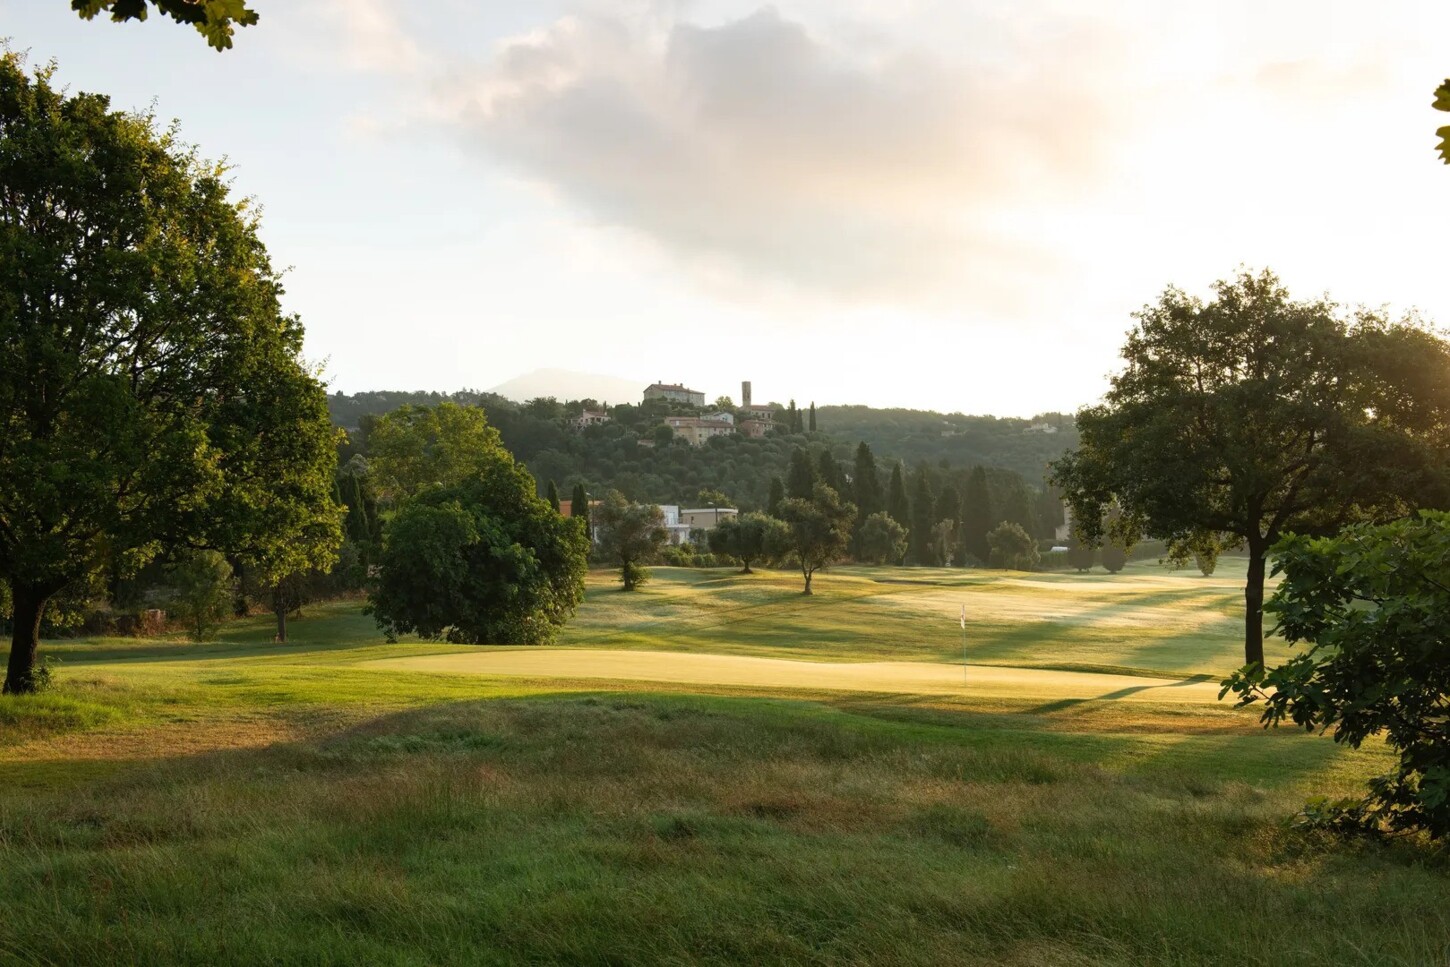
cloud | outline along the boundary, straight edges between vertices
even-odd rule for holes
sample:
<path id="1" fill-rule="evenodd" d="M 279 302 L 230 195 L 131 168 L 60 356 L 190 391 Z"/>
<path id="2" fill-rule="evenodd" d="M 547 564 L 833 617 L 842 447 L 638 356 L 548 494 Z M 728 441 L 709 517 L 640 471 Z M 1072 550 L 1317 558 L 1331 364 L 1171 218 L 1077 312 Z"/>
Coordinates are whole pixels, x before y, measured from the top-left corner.
<path id="1" fill-rule="evenodd" d="M 478 151 L 542 186 L 596 223 L 636 230 L 710 279 L 780 286 L 843 300 L 930 301 L 968 290 L 1007 297 L 1053 260 L 1006 216 L 1016 204 L 1071 199 L 1088 191 L 1104 165 L 1122 111 L 1112 87 L 1119 42 L 1086 24 L 1073 23 L 1029 41 L 1030 50 L 985 49 L 946 59 L 860 24 L 827 40 L 769 7 L 710 26 L 670 19 L 572 16 L 500 44 L 487 64 L 446 74 L 435 90 L 434 109 Z"/>

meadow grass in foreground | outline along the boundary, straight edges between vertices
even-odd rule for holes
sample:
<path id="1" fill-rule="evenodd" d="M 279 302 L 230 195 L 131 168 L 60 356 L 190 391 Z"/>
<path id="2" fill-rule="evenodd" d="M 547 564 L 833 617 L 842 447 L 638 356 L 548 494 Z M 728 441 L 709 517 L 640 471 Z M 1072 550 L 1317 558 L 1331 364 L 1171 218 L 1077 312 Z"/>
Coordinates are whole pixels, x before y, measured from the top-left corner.
<path id="1" fill-rule="evenodd" d="M 1217 706 L 863 695 L 490 679 L 369 670 L 368 659 L 458 648 L 381 641 L 353 603 L 312 609 L 289 646 L 267 645 L 265 621 L 234 624 L 218 643 L 104 642 L 68 644 L 56 692 L 0 703 L 0 903 L 0 957 L 34 963 L 320 963 L 686 962 L 1126 964 L 1441 964 L 1450 943 L 1450 876 L 1445 859 L 1419 844 L 1343 844 L 1288 830 L 1282 821 L 1311 793 L 1349 794 L 1390 761 L 1382 747 L 1351 753 L 1322 738 L 1259 731 L 1252 715 Z M 598 583 L 571 637 L 604 620 L 601 610 L 667 628 L 691 584 L 702 610 L 726 611 L 715 596 L 760 591 L 756 583 L 717 573 L 662 574 L 650 594 L 620 596 Z M 925 647 L 888 616 L 875 629 L 857 628 L 848 658 L 879 648 L 920 658 Z M 817 638 L 830 610 L 803 625 L 793 654 L 829 658 L 845 645 Z M 1044 608 L 1077 608 L 1075 598 L 1027 581 Z M 913 585 L 933 617 L 938 585 Z M 1215 668 L 1216 642 L 1186 663 Z M 996 595 L 1018 595 L 1023 578 L 1006 578 Z M 843 584 L 871 576 L 830 574 Z"/>

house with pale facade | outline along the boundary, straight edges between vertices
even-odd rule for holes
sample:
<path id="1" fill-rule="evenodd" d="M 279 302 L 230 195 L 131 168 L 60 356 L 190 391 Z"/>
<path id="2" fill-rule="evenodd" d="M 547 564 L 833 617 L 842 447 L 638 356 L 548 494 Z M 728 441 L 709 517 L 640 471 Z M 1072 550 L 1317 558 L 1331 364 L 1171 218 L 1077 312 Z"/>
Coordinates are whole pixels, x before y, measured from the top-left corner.
<path id="1" fill-rule="evenodd" d="M 737 508 L 727 507 L 682 508 L 679 512 L 681 523 L 686 524 L 689 528 L 707 531 L 711 530 L 723 521 L 737 516 L 739 512 Z"/>
<path id="2" fill-rule="evenodd" d="M 581 430 L 589 426 L 601 425 L 610 422 L 611 418 L 607 412 L 599 411 L 583 410 L 579 416 L 574 418 L 572 422 L 575 429 Z"/>
<path id="3" fill-rule="evenodd" d="M 664 399 L 702 408 L 705 404 L 705 393 L 690 389 L 679 384 L 671 384 L 655 383 L 644 389 L 643 400 Z"/>
<path id="4" fill-rule="evenodd" d="M 695 446 L 700 446 L 711 437 L 732 434 L 735 429 L 733 422 L 696 417 L 670 416 L 665 419 L 665 424 L 673 430 L 676 437 L 683 439 Z"/>

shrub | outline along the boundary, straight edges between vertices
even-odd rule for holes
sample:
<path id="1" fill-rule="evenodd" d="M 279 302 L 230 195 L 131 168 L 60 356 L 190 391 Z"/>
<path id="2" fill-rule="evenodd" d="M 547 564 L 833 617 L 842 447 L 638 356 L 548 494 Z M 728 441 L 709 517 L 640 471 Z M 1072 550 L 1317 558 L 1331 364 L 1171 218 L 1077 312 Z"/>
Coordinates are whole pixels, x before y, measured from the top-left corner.
<path id="1" fill-rule="evenodd" d="M 1033 570 L 1039 565 L 1040 557 L 1035 540 L 1018 523 L 1003 521 L 988 534 L 988 542 L 991 549 L 991 563 L 996 567 L 1019 570 Z"/>

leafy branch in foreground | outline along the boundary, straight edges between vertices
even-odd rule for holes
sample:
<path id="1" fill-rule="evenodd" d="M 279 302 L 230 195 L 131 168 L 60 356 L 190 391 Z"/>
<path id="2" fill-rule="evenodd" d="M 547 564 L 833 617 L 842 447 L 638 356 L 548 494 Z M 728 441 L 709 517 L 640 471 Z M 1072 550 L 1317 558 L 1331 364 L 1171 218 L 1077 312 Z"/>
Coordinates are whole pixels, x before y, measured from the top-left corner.
<path id="1" fill-rule="evenodd" d="M 1432 106 L 1437 110 L 1450 113 L 1450 79 L 1448 79 L 1436 89 Z M 1437 148 L 1443 163 L 1450 164 L 1450 124 L 1437 129 L 1436 133 L 1441 140 Z"/>
<path id="2" fill-rule="evenodd" d="M 1262 721 L 1267 728 L 1288 721 L 1307 730 L 1332 731 L 1335 741 L 1357 748 L 1365 739 L 1380 733 L 1400 757 L 1395 771 L 1372 780 L 1364 800 L 1311 803 L 1322 824 L 1368 830 L 1425 831 L 1433 838 L 1450 837 L 1450 513 L 1424 512 L 1417 517 L 1381 526 L 1358 525 L 1333 538 L 1288 537 L 1275 550 L 1284 579 L 1266 610 L 1278 616 L 1278 631 L 1291 643 L 1308 643 L 1308 649 L 1272 671 L 1249 665 L 1225 681 L 1222 694 L 1236 693 L 1241 707 L 1264 702 Z"/>
<path id="3" fill-rule="evenodd" d="M 192 25 L 207 41 L 208 45 L 219 51 L 231 48 L 234 26 L 253 26 L 259 21 L 259 14 L 248 7 L 245 0 L 149 0 L 159 11 L 178 23 Z M 109 13 L 111 21 L 120 22 L 133 20 L 144 21 L 148 19 L 149 9 L 147 0 L 71 0 L 71 8 L 84 19 L 91 20 L 103 11 Z"/>

